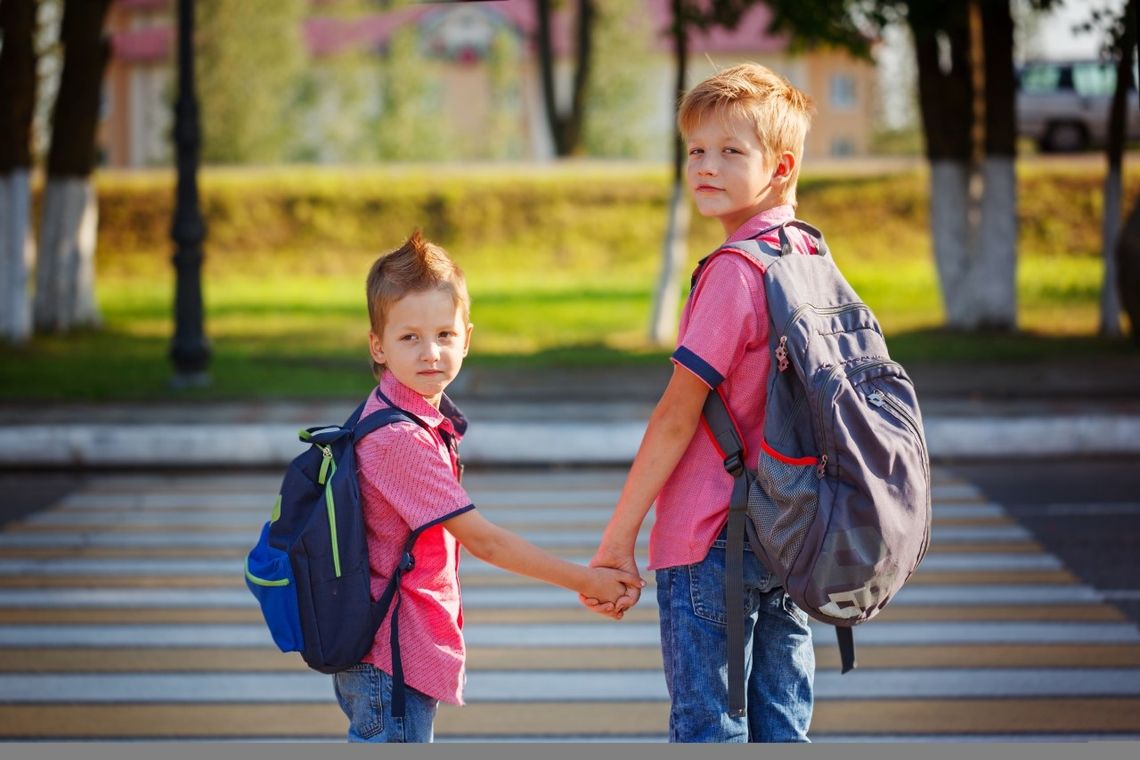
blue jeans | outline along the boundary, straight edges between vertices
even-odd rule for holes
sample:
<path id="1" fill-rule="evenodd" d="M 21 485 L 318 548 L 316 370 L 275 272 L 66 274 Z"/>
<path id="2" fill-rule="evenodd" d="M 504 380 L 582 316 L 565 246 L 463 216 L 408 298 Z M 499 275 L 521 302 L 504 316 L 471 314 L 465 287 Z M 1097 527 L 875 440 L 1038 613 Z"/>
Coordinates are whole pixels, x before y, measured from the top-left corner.
<path id="1" fill-rule="evenodd" d="M 658 570 L 656 574 L 664 670 L 671 701 L 670 742 L 806 742 L 812 714 L 815 660 L 808 615 L 798 608 L 746 545 L 745 552 L 745 637 L 746 717 L 729 717 L 725 599 L 725 535 L 723 530 L 703 562 Z"/>
<path id="2" fill-rule="evenodd" d="M 433 741 L 433 723 L 438 704 L 436 700 L 405 685 L 405 715 L 402 719 L 391 716 L 392 677 L 368 663 L 362 663 L 334 675 L 334 688 L 340 707 L 349 719 L 349 728 L 347 738 L 349 742 L 428 743 Z"/>

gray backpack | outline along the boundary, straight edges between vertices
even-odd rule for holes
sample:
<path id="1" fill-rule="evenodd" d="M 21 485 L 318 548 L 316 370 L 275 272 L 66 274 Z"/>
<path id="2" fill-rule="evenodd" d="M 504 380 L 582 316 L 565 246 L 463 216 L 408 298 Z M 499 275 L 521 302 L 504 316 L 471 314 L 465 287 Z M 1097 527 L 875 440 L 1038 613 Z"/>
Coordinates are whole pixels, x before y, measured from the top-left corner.
<path id="1" fill-rule="evenodd" d="M 719 393 L 710 393 L 703 413 L 735 483 L 730 505 L 727 551 L 727 610 L 743 610 L 743 534 L 765 567 L 778 577 L 793 601 L 813 619 L 836 626 L 844 674 L 855 666 L 852 627 L 876 616 L 920 564 L 930 540 L 931 497 L 929 457 L 914 387 L 904 368 L 890 359 L 879 323 L 839 272 L 818 230 L 797 220 L 763 231 L 756 239 L 729 243 L 711 255 L 732 251 L 745 256 L 762 271 L 770 322 L 771 369 L 767 384 L 762 450 L 747 453 Z M 743 656 L 743 615 L 728 617 L 730 711 L 738 716 L 744 713 Z M 815 240 L 816 254 L 794 251 L 786 227 L 796 227 Z M 762 240 L 776 233 L 779 249 Z"/>

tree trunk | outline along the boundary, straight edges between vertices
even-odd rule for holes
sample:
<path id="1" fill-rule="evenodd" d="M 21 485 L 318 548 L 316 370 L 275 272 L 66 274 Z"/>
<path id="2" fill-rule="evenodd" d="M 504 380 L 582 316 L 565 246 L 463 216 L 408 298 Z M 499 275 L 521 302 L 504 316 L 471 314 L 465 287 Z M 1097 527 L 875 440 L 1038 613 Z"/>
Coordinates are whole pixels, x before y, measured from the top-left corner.
<path id="1" fill-rule="evenodd" d="M 936 6 L 915 1 L 909 7 L 908 20 L 914 40 L 918 73 L 919 99 L 930 171 L 930 221 L 933 250 L 947 325 L 958 330 L 975 328 L 976 307 L 972 271 L 978 222 L 977 183 L 972 181 L 974 85 L 971 78 L 970 49 L 970 31 L 965 0 Z M 949 51 L 949 61 L 944 60 L 939 39 Z"/>
<path id="2" fill-rule="evenodd" d="M 36 0 L 0 0 L 0 29 L 4 43 L 0 50 L 0 338 L 13 343 L 23 343 L 30 337 L 31 325 L 28 285 L 30 264 L 34 257 L 34 240 L 30 233 L 30 193 L 31 137 L 37 81 L 35 39 Z"/>
<path id="3" fill-rule="evenodd" d="M 948 159 L 933 159 L 930 164 L 930 219 L 931 235 L 946 324 L 958 328 L 970 324 L 974 306 L 969 273 L 969 253 L 971 245 L 967 220 L 971 204 L 970 189 L 971 172 L 968 162 Z"/>
<path id="4" fill-rule="evenodd" d="M 64 62 L 52 122 L 52 136 L 48 162 L 48 181 L 45 187 L 34 315 L 36 330 L 63 331 L 80 326 L 95 327 L 100 323 L 94 291 L 95 226 L 97 221 L 95 193 L 89 179 L 96 162 L 95 140 L 104 69 L 110 57 L 110 44 L 103 34 L 103 26 L 110 0 L 66 0 L 60 32 L 64 53 Z"/>
<path id="5" fill-rule="evenodd" d="M 973 313 L 963 323 L 973 328 L 1004 331 L 1015 331 L 1017 322 L 1017 301 L 1016 276 L 1018 231 L 1017 216 L 1017 183 L 1014 157 L 987 154 L 983 163 L 981 176 L 982 192 L 978 234 L 979 251 L 972 260 L 971 275 L 973 299 Z"/>
<path id="6" fill-rule="evenodd" d="M 1117 291 L 1125 312 L 1128 316 L 1132 341 L 1136 346 L 1140 348 L 1140 202 L 1134 206 L 1120 234 L 1116 245 L 1115 258 L 1118 273 L 1117 284 Z M 1130 9 L 1132 13 L 1131 18 L 1126 18 L 1126 23 L 1130 23 L 1133 44 L 1140 40 L 1140 10 L 1133 5 Z"/>
<path id="7" fill-rule="evenodd" d="M 586 104 L 586 92 L 592 58 L 593 27 L 596 16 L 595 0 L 578 0 L 576 23 L 576 62 L 569 111 L 563 115 L 559 110 L 556 95 L 553 47 L 551 25 L 551 0 L 535 0 L 538 28 L 538 49 L 544 106 L 556 153 L 560 157 L 573 155 L 579 150 Z"/>
<path id="8" fill-rule="evenodd" d="M 0 337 L 11 343 L 20 344 L 28 340 L 31 333 L 31 303 L 28 292 L 29 270 L 34 257 L 35 247 L 29 224 L 30 206 L 30 172 L 24 168 L 0 174 Z"/>
<path id="9" fill-rule="evenodd" d="M 1016 265 L 1018 244 L 1016 160 L 1016 83 L 1013 59 L 1014 25 L 1008 0 L 981 0 L 981 11 L 984 78 L 984 158 L 981 169 L 982 192 L 978 236 L 980 250 L 973 267 L 973 289 L 976 301 L 975 325 L 981 328 L 1012 331 L 1016 329 L 1017 315 Z"/>
<path id="10" fill-rule="evenodd" d="M 1136 346 L 1140 348 L 1140 204 L 1136 204 L 1120 233 L 1116 246 L 1116 258 L 1118 269 L 1119 296 L 1125 312 L 1128 316 L 1132 341 Z"/>
<path id="11" fill-rule="evenodd" d="M 40 232 L 39 259 L 36 278 L 35 329 L 46 332 L 66 332 L 76 327 L 98 327 L 101 321 L 97 310 L 94 282 L 94 258 L 97 227 L 97 200 L 93 183 L 86 177 L 55 177 L 49 179 L 44 190 Z"/>
<path id="12" fill-rule="evenodd" d="M 1126 20 L 1124 37 L 1117 53 L 1116 83 L 1110 110 L 1106 154 L 1108 169 L 1105 180 L 1102 231 L 1104 268 L 1100 304 L 1099 330 L 1101 335 L 1112 338 L 1121 337 L 1120 313 L 1121 307 L 1117 265 L 1117 242 L 1121 225 L 1123 189 L 1122 168 L 1126 129 L 1128 93 L 1132 83 L 1133 48 L 1136 42 L 1132 23 L 1137 11 L 1138 0 L 1130 0 L 1125 10 Z"/>
<path id="13" fill-rule="evenodd" d="M 671 112 L 674 122 L 672 130 L 674 148 L 673 165 L 673 187 L 663 245 L 661 272 L 654 298 L 650 329 L 650 341 L 656 345 L 668 345 L 675 337 L 677 322 L 677 307 L 680 297 L 679 273 L 687 258 L 687 240 L 690 222 L 690 210 L 684 178 L 685 148 L 675 124 L 676 109 Z M 679 103 L 686 90 L 688 49 L 687 26 L 688 13 L 685 0 L 672 0 L 672 30 L 676 70 L 675 91 L 675 103 Z"/>
<path id="14" fill-rule="evenodd" d="M 680 274 L 687 259 L 687 238 L 691 214 L 687 190 L 683 181 L 676 181 L 672 190 L 666 231 L 662 253 L 662 266 L 654 301 L 651 323 L 651 341 L 656 345 L 667 345 L 675 338 L 677 326 L 677 312 L 680 300 Z"/>

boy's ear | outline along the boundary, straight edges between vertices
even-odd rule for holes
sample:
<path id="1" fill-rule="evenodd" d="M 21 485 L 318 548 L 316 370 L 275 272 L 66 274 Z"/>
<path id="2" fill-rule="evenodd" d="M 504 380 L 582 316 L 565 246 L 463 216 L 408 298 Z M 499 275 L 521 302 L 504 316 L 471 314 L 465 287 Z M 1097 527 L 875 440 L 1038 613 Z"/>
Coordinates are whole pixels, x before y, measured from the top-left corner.
<path id="1" fill-rule="evenodd" d="M 778 178 L 785 181 L 791 176 L 796 164 L 796 159 L 793 153 L 789 151 L 784 151 L 778 158 L 773 173 L 773 179 Z"/>
<path id="2" fill-rule="evenodd" d="M 463 350 L 463 356 L 466 357 L 468 353 L 470 345 L 471 338 L 474 327 L 474 325 L 469 323 L 466 327 L 466 331 Z"/>
<path id="3" fill-rule="evenodd" d="M 378 364 L 385 364 L 384 353 L 380 339 L 373 331 L 369 331 L 369 346 L 371 358 Z"/>

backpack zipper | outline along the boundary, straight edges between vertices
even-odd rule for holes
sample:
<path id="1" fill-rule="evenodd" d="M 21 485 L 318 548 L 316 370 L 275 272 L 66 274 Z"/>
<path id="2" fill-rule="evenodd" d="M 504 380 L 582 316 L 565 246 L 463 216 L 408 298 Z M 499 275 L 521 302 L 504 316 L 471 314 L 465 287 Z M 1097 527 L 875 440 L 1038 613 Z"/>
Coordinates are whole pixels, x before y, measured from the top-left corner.
<path id="1" fill-rule="evenodd" d="M 886 360 L 879 360 L 860 364 L 848 373 L 844 365 L 837 365 L 833 367 L 823 382 L 823 389 L 825 393 L 840 374 L 845 374 L 848 380 L 855 376 L 864 372 L 878 367 L 891 365 L 898 366 L 897 362 Z M 825 430 L 823 405 L 819 404 L 815 411 L 817 422 L 817 428 L 822 436 Z M 821 458 L 821 465 L 817 471 L 817 475 L 821 478 L 826 474 L 827 457 L 825 453 Z"/>
<path id="2" fill-rule="evenodd" d="M 881 408 L 884 404 L 891 409 L 893 415 L 909 427 L 917 442 L 922 446 L 924 453 L 926 453 L 926 446 L 918 425 L 903 404 L 890 395 L 877 388 L 867 397 L 869 402 Z M 928 545 L 929 539 L 931 505 L 928 500 L 926 507 L 927 513 L 926 529 L 924 535 L 924 544 Z M 924 472 L 928 483 L 930 479 L 928 453 L 923 459 Z"/>
<path id="3" fill-rule="evenodd" d="M 818 314 L 835 314 L 850 310 L 862 309 L 869 310 L 869 308 L 864 302 L 858 301 L 854 301 L 845 304 L 817 307 L 810 303 L 802 304 L 795 309 L 789 318 L 785 322 L 780 332 L 781 336 L 785 334 L 788 328 L 804 311 L 811 310 Z"/>
<path id="4" fill-rule="evenodd" d="M 339 578 L 342 574 L 340 561 L 333 486 L 332 477 L 336 471 L 336 465 L 332 456 L 331 447 L 317 444 L 322 452 L 323 459 L 318 476 L 318 482 L 325 485 L 327 515 L 328 519 L 335 577 Z"/>

